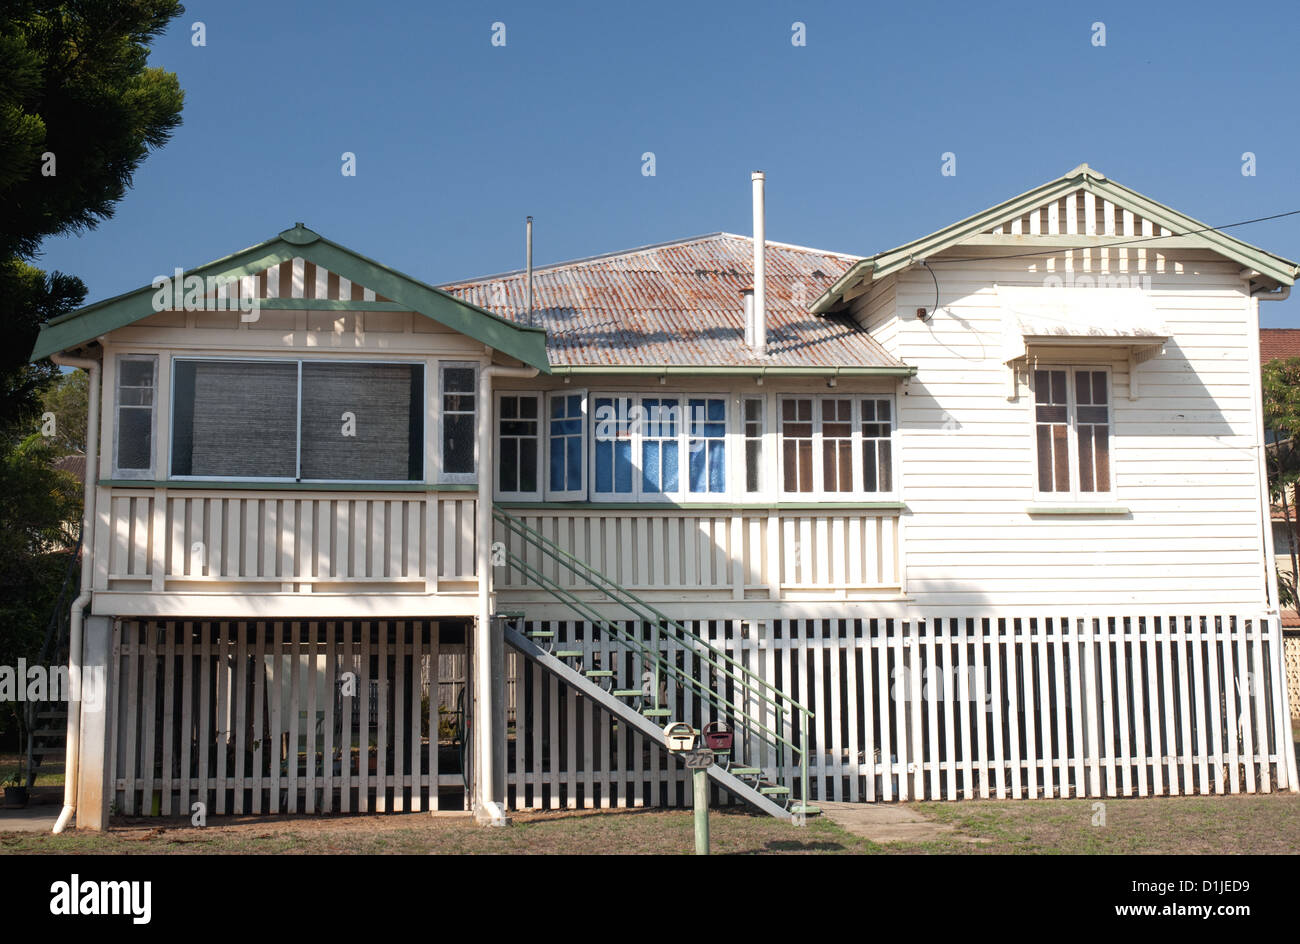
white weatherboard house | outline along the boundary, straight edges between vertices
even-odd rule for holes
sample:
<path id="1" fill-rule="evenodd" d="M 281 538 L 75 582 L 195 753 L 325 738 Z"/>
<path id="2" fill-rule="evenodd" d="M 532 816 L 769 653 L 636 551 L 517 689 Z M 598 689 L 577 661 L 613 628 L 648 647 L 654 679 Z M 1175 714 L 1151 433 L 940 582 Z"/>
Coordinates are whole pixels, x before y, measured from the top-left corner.
<path id="1" fill-rule="evenodd" d="M 110 813 L 239 813 L 416 810 L 463 805 L 498 823 L 509 808 L 683 804 L 685 773 L 664 746 L 664 725 L 724 723 L 734 740 L 708 772 L 728 795 L 798 821 L 820 800 L 1188 794 L 1296 790 L 1261 451 L 1258 301 L 1287 294 L 1298 267 L 1115 184 L 1087 166 L 910 244 L 865 259 L 764 241 L 760 175 L 754 175 L 756 238 L 717 234 L 435 288 L 355 254 L 302 226 L 187 274 L 206 280 L 186 295 L 165 283 L 88 307 L 46 327 L 33 354 L 90 370 L 93 399 L 84 583 L 72 617 L 72 661 L 105 678 L 107 696 L 71 706 L 67 819 L 100 829 Z M 467 665 L 464 711 L 439 714 L 439 681 L 448 664 Z"/>

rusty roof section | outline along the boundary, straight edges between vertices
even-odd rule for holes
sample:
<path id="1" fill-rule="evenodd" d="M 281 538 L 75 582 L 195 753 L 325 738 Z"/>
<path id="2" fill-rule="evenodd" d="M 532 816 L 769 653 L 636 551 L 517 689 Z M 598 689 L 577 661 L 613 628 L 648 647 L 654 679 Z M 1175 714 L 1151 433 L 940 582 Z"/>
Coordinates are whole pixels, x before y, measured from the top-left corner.
<path id="1" fill-rule="evenodd" d="M 534 324 L 546 328 L 549 360 L 553 366 L 844 367 L 904 367 L 850 318 L 813 315 L 807 307 L 856 261 L 858 257 L 767 241 L 768 354 L 758 357 L 746 346 L 742 290 L 753 285 L 751 237 L 718 233 L 534 268 Z M 525 321 L 527 305 L 524 271 L 520 270 L 439 286 L 442 290 L 514 321 Z"/>

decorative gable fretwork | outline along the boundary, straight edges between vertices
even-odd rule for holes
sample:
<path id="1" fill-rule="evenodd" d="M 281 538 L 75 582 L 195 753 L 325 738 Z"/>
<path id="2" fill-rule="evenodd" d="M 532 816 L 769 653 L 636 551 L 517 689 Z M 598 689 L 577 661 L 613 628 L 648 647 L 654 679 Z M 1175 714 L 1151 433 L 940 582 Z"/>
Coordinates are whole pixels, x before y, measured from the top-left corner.
<path id="1" fill-rule="evenodd" d="M 985 235 L 1071 235 L 1125 237 L 1157 237 L 1174 235 L 1171 231 L 1087 190 L 1081 189 L 1041 205 L 1016 218 L 985 230 Z"/>
<path id="2" fill-rule="evenodd" d="M 296 257 L 244 278 L 255 281 L 256 297 L 263 299 L 316 299 L 350 301 L 368 301 L 389 302 L 389 298 L 300 257 Z"/>

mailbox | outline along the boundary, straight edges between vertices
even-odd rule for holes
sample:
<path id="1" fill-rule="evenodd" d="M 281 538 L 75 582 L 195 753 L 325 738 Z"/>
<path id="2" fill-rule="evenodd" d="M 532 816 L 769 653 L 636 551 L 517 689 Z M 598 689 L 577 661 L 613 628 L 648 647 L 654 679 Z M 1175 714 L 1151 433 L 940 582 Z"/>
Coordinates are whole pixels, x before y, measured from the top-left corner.
<path id="1" fill-rule="evenodd" d="M 694 749 L 697 733 L 690 725 L 684 722 L 674 722 L 667 725 L 664 729 L 665 739 L 667 747 L 670 751 L 688 751 Z"/>
<path id="2" fill-rule="evenodd" d="M 725 721 L 714 721 L 707 724 L 703 730 L 703 734 L 706 746 L 712 750 L 720 752 L 728 752 L 732 749 L 734 737 L 732 726 Z"/>

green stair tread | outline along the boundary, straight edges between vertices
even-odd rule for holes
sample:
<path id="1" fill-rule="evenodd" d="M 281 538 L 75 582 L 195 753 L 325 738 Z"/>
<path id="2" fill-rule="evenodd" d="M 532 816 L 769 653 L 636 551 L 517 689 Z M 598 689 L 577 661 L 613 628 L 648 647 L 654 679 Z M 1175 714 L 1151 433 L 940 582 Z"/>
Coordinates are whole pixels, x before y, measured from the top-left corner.
<path id="1" fill-rule="evenodd" d="M 529 638 L 553 638 L 556 634 L 552 631 L 531 631 L 526 634 Z"/>
<path id="2" fill-rule="evenodd" d="M 523 611 L 505 611 L 495 614 L 500 618 L 512 620 L 523 619 L 527 616 Z"/>
<path id="3" fill-rule="evenodd" d="M 580 650 L 558 650 L 553 654 L 557 657 L 562 658 L 580 658 L 586 654 Z"/>
<path id="4" fill-rule="evenodd" d="M 796 804 L 790 808 L 790 812 L 795 813 L 801 813 L 805 815 L 820 815 L 822 811 L 819 807 L 808 805 L 804 805 Z"/>
<path id="5" fill-rule="evenodd" d="M 644 694 L 641 690 L 623 689 L 617 689 L 612 692 L 612 694 L 617 697 L 639 697 Z"/>
<path id="6" fill-rule="evenodd" d="M 615 673 L 611 670 L 587 670 L 584 675 L 593 678 L 604 678 L 613 677 Z"/>
<path id="7" fill-rule="evenodd" d="M 735 768 L 732 768 L 729 772 L 737 776 L 759 775 L 762 771 L 758 768 L 744 767 L 739 767 Z"/>
<path id="8" fill-rule="evenodd" d="M 759 792 L 764 795 L 774 795 L 787 794 L 791 791 L 789 787 L 779 786 L 769 786 L 767 787 L 760 787 Z"/>
<path id="9" fill-rule="evenodd" d="M 647 716 L 656 717 L 664 717 L 671 716 L 672 712 L 668 709 L 646 709 L 641 713 Z"/>

